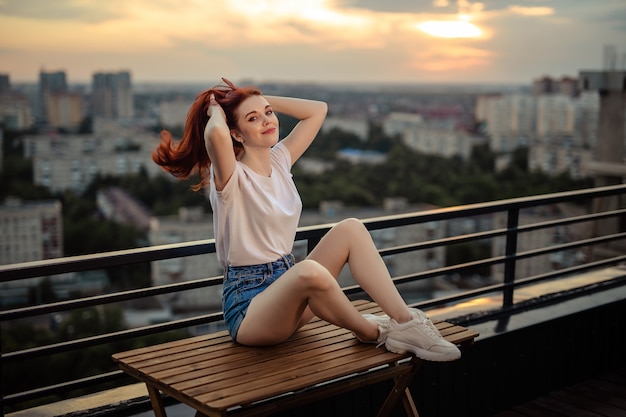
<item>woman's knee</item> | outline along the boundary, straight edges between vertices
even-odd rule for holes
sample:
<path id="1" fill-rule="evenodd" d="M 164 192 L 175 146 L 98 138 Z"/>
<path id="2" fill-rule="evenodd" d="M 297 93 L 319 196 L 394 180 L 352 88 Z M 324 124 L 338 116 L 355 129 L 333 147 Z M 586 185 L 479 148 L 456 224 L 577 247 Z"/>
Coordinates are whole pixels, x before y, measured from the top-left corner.
<path id="1" fill-rule="evenodd" d="M 362 221 L 356 218 L 348 218 L 341 221 L 332 228 L 337 230 L 336 231 L 341 233 L 341 235 L 345 236 L 365 233 L 369 233 Z"/>
<path id="2" fill-rule="evenodd" d="M 316 261 L 309 259 L 305 259 L 298 264 L 299 268 L 298 269 L 297 278 L 303 287 L 310 290 L 327 290 L 337 285 L 336 281 L 330 272 L 322 265 Z"/>

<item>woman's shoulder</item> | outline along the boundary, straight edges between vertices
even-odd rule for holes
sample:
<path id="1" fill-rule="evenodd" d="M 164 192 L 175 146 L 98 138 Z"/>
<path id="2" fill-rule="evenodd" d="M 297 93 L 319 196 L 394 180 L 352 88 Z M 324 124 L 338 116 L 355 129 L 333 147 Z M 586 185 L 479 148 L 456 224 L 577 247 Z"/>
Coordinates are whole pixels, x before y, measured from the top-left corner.
<path id="1" fill-rule="evenodd" d="M 288 149 L 281 140 L 276 145 L 272 147 L 271 152 L 272 160 L 281 165 L 286 167 L 288 170 L 291 166 L 291 155 Z"/>

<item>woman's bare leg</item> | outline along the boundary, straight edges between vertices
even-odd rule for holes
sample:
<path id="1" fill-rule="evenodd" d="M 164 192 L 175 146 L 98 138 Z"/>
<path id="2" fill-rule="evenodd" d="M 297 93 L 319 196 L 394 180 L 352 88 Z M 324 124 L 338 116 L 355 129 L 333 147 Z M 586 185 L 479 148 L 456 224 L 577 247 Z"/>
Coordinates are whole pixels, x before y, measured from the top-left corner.
<path id="1" fill-rule="evenodd" d="M 401 323 L 411 320 L 411 313 L 392 280 L 387 268 L 379 254 L 369 233 L 361 221 L 354 219 L 346 219 L 335 226 L 325 235 L 306 259 L 314 260 L 324 266 L 334 277 L 338 276 L 346 261 L 355 280 L 389 316 Z"/>
<path id="2" fill-rule="evenodd" d="M 270 345 L 284 341 L 290 336 L 305 322 L 310 318 L 311 313 L 335 325 L 352 330 L 361 340 L 376 340 L 378 336 L 378 329 L 376 325 L 363 318 L 350 302 L 339 286 L 334 276 L 323 266 L 312 260 L 303 260 L 287 271 L 263 292 L 254 297 L 237 334 L 237 342 L 248 345 Z"/>

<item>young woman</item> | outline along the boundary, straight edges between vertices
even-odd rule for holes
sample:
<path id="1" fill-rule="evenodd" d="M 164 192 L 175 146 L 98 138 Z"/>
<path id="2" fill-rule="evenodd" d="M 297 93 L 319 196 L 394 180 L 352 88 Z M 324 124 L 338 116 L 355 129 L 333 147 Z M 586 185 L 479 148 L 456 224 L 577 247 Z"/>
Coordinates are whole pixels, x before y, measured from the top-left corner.
<path id="1" fill-rule="evenodd" d="M 225 321 L 234 340 L 245 345 L 270 345 L 284 341 L 315 316 L 351 331 L 360 341 L 379 344 L 396 353 L 412 352 L 425 360 L 448 361 L 461 357 L 458 348 L 444 339 L 423 312 L 408 307 L 397 290 L 367 230 L 359 220 L 348 219 L 334 225 L 305 260 L 295 263 L 291 252 L 302 207 L 290 170 L 313 141 L 326 116 L 327 106 L 325 102 L 285 97 L 265 96 L 255 87 L 239 88 L 224 78 L 225 85 L 218 85 L 200 94 L 190 109 L 181 142 L 173 145 L 171 135 L 165 131 L 161 135 L 162 141 L 153 155 L 154 161 L 176 177 L 185 178 L 197 171 L 201 179 L 195 190 L 209 185 L 218 258 L 225 269 L 223 299 Z M 356 281 L 387 314 L 382 316 L 362 315 L 354 308 L 335 280 L 347 262 Z M 295 117 L 300 123 L 279 143 L 279 125 L 276 112 Z"/>

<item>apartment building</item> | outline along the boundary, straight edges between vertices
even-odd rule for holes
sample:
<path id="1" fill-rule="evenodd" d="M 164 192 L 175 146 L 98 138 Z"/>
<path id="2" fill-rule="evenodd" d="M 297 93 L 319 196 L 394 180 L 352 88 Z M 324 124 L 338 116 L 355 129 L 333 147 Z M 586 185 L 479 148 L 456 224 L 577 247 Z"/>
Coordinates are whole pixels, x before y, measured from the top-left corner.
<path id="1" fill-rule="evenodd" d="M 124 71 L 111 73 L 102 72 L 95 73 L 92 78 L 92 91 L 91 95 L 92 105 L 92 115 L 95 117 L 100 117 L 108 119 L 131 119 L 134 114 L 134 103 L 132 85 L 130 72 Z"/>
<path id="2" fill-rule="evenodd" d="M 521 146 L 527 146 L 535 130 L 536 104 L 532 96 L 517 93 L 513 94 L 481 96 L 477 100 L 475 115 L 476 119 L 485 123 L 485 130 L 488 134 L 490 147 L 495 153 L 510 152 Z"/>
<path id="3" fill-rule="evenodd" d="M 26 96 L 22 94 L 9 92 L 7 93 L 0 93 L 0 121 L 7 129 L 16 130 L 23 130 L 31 128 L 34 123 L 34 118 L 31 107 Z"/>
<path id="4" fill-rule="evenodd" d="M 367 140 L 369 133 L 369 125 L 366 119 L 332 116 L 328 116 L 325 120 L 321 130 L 324 134 L 335 129 L 350 133 L 354 135 L 363 141 Z"/>
<path id="5" fill-rule="evenodd" d="M 125 130 L 116 134 L 104 133 L 89 135 L 60 135 L 56 134 L 46 135 L 27 136 L 24 140 L 24 157 L 33 160 L 34 183 L 46 187 L 54 192 L 62 192 L 69 189 L 78 192 L 82 192 L 97 175 L 114 175 L 118 176 L 139 173 L 141 169 L 145 169 L 149 175 L 156 175 L 162 171 L 154 163 L 151 158 L 151 153 L 157 146 L 159 139 L 157 135 Z"/>
<path id="6" fill-rule="evenodd" d="M 565 135 L 554 135 L 547 138 L 542 138 L 532 143 L 528 150 L 528 169 L 531 171 L 539 171 L 554 176 L 566 173 L 573 179 L 581 179 L 590 177 L 593 173 L 589 168 L 589 163 L 593 161 L 593 151 L 587 147 L 576 145 L 572 140 L 576 137 Z"/>
<path id="7" fill-rule="evenodd" d="M 9 76 L 5 74 L 0 74 L 0 123 L 4 125 L 7 129 L 16 130 L 23 130 L 32 127 L 34 123 L 34 116 L 27 95 L 12 89 Z"/>
<path id="8" fill-rule="evenodd" d="M 38 106 L 36 114 L 37 119 L 43 122 L 48 122 L 48 109 L 49 97 L 53 95 L 60 96 L 68 93 L 69 91 L 65 71 L 59 71 L 47 72 L 42 69 L 39 74 L 39 89 Z"/>
<path id="9" fill-rule="evenodd" d="M 186 122 L 188 111 L 193 104 L 193 100 L 182 97 L 179 97 L 173 100 L 164 100 L 159 103 L 160 125 L 166 128 L 170 128 L 180 126 L 184 126 Z"/>
<path id="10" fill-rule="evenodd" d="M 0 264 L 9 264 L 55 258 L 63 256 L 62 221 L 62 210 L 60 201 L 24 201 L 17 199 L 9 199 L 0 206 Z"/>
<path id="11" fill-rule="evenodd" d="M 213 230 L 212 213 L 206 213 L 199 207 L 180 208 L 178 215 L 170 216 L 153 217 L 150 222 L 149 241 L 150 245 L 163 245 L 208 239 L 214 236 Z M 176 258 L 152 262 L 152 284 L 156 286 L 222 275 L 223 269 L 217 259 L 216 253 L 214 253 L 210 254 Z M 169 310 L 180 313 L 200 309 L 221 309 L 221 286 L 213 286 L 162 296 L 161 301 Z"/>
<path id="12" fill-rule="evenodd" d="M 572 86 L 572 79 L 565 79 L 557 83 L 539 80 L 534 83 L 534 94 L 509 94 L 478 97 L 475 113 L 476 118 L 484 123 L 491 150 L 504 157 L 498 161 L 506 160 L 505 156 L 521 147 L 528 147 L 529 169 L 542 171 L 551 175 L 556 175 L 567 172 L 574 178 L 585 178 L 592 174 L 585 164 L 593 160 L 597 139 L 597 126 L 599 107 L 598 95 L 594 92 L 580 92 Z"/>
<path id="13" fill-rule="evenodd" d="M 403 113 L 391 113 L 383 123 L 383 132 L 390 136 L 399 135 L 407 146 L 421 153 L 446 157 L 459 156 L 464 159 L 469 159 L 474 146 L 484 142 L 485 140 L 457 127 L 457 120 L 453 118 L 428 120 L 417 114 Z"/>
<path id="14" fill-rule="evenodd" d="M 57 129 L 61 128 L 63 129 L 76 130 L 80 125 L 84 116 L 84 102 L 82 94 L 78 93 L 69 92 L 65 93 L 51 93 L 46 95 L 44 105 L 46 109 L 46 122 L 49 127 Z"/>

